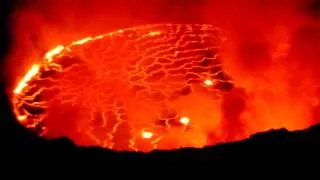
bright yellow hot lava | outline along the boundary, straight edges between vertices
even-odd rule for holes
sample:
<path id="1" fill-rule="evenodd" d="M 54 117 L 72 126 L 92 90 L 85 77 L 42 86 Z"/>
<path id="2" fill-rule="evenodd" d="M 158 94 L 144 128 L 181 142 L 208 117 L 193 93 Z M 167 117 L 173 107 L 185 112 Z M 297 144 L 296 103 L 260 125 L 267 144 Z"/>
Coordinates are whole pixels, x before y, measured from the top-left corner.
<path id="1" fill-rule="evenodd" d="M 186 125 L 188 125 L 190 121 L 191 120 L 187 117 L 181 117 L 180 119 L 180 123 Z"/>
<path id="2" fill-rule="evenodd" d="M 148 131 L 143 131 L 142 133 L 142 137 L 146 139 L 149 139 L 153 137 L 153 133 Z"/>
<path id="3" fill-rule="evenodd" d="M 205 85 L 208 86 L 212 86 L 213 85 L 213 81 L 208 79 L 207 78 L 204 82 Z"/>
<path id="4" fill-rule="evenodd" d="M 36 64 L 35 63 L 24 77 L 19 83 L 14 91 L 15 94 L 20 94 L 25 87 L 28 86 L 28 81 L 29 81 L 38 73 L 39 69 L 39 65 Z"/>

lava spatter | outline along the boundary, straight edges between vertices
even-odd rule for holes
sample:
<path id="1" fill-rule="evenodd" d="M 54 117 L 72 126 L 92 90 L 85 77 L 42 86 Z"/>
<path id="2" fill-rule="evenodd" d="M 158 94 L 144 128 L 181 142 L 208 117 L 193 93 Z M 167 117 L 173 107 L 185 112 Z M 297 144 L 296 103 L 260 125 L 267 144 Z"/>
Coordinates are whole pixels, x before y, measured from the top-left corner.
<path id="1" fill-rule="evenodd" d="M 66 136 L 73 140 L 76 144 L 100 146 L 117 150 L 149 151 L 153 149 L 169 149 L 183 147 L 202 147 L 213 141 L 206 140 L 212 132 L 220 129 L 221 115 L 219 94 L 229 91 L 233 86 L 232 81 L 223 70 L 219 57 L 220 46 L 224 39 L 220 35 L 219 29 L 209 25 L 158 24 L 124 29 L 94 37 L 88 37 L 74 42 L 67 46 L 60 45 L 46 54 L 42 63 L 35 64 L 20 82 L 14 91 L 13 104 L 18 121 L 46 138 L 52 138 Z"/>

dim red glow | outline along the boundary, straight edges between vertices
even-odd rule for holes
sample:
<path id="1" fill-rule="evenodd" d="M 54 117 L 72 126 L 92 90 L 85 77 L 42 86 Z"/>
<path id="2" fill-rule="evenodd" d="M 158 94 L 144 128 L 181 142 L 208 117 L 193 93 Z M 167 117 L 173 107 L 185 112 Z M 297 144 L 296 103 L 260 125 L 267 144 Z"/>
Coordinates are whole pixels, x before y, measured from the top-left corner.
<path id="1" fill-rule="evenodd" d="M 172 149 L 184 147 L 200 147 L 247 138 L 254 133 L 282 127 L 292 130 L 302 129 L 319 122 L 320 114 L 319 96 L 320 88 L 320 64 L 319 58 L 320 24 L 295 10 L 304 8 L 299 0 L 285 1 L 195 1 L 189 5 L 185 3 L 183 8 L 172 1 L 157 0 L 153 1 L 113 1 L 93 0 L 89 2 L 74 0 L 52 0 L 42 1 L 26 0 L 31 2 L 26 10 L 19 9 L 14 16 L 14 41 L 7 71 L 13 106 L 17 119 L 21 124 L 47 138 L 66 136 L 79 145 L 95 145 L 116 150 L 149 151 L 155 149 Z M 152 22 L 195 22 L 201 24 L 160 24 L 135 26 Z M 220 28 L 199 22 L 212 23 Z"/>

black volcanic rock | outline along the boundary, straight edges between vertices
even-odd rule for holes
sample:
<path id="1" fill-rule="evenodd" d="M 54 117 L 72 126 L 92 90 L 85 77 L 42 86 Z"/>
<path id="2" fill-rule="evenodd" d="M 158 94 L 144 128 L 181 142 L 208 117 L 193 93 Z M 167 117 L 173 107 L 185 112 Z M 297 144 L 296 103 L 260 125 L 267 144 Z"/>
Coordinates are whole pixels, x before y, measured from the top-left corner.
<path id="1" fill-rule="evenodd" d="M 117 152 L 97 147 L 78 147 L 66 138 L 62 138 L 53 140 L 44 140 L 35 136 L 31 136 L 35 139 L 30 138 L 29 132 L 21 133 L 17 133 L 23 135 L 18 139 L 16 139 L 8 144 L 1 144 L 1 146 L 7 149 L 5 156 L 19 160 L 19 158 L 24 159 L 46 159 L 54 161 L 62 160 L 64 161 L 75 162 L 79 160 L 83 161 L 120 164 L 125 163 L 140 163 L 147 164 L 169 163 L 173 162 L 181 164 L 186 163 L 196 164 L 208 162 L 215 163 L 222 162 L 251 161 L 251 160 L 260 162 L 271 161 L 281 161 L 293 159 L 299 159 L 304 160 L 309 159 L 314 161 L 319 158 L 320 146 L 320 125 L 317 125 L 305 130 L 290 132 L 284 129 L 276 130 L 272 130 L 268 132 L 260 133 L 251 136 L 249 139 L 241 141 L 228 143 L 200 149 L 192 148 L 188 148 L 169 151 L 161 151 L 157 150 L 150 153 L 128 152 Z"/>

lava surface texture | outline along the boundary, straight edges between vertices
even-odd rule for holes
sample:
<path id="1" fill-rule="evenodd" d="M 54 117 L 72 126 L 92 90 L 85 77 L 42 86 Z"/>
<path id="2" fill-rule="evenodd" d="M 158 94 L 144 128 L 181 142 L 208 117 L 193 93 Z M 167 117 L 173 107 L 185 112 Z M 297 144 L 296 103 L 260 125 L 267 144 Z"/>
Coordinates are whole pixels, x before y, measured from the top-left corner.
<path id="1" fill-rule="evenodd" d="M 223 95 L 234 89 L 232 80 L 223 69 L 219 57 L 219 50 L 224 40 L 218 28 L 210 25 L 160 24 L 134 27 L 76 41 L 67 46 L 61 45 L 46 54 L 42 63 L 35 64 L 21 81 L 14 92 L 13 104 L 17 118 L 21 124 L 47 138 L 68 137 L 79 145 L 99 146 L 120 151 L 150 151 L 154 149 L 172 149 L 184 147 L 201 147 L 225 141 L 226 133 L 222 125 L 223 117 L 221 108 Z"/>

